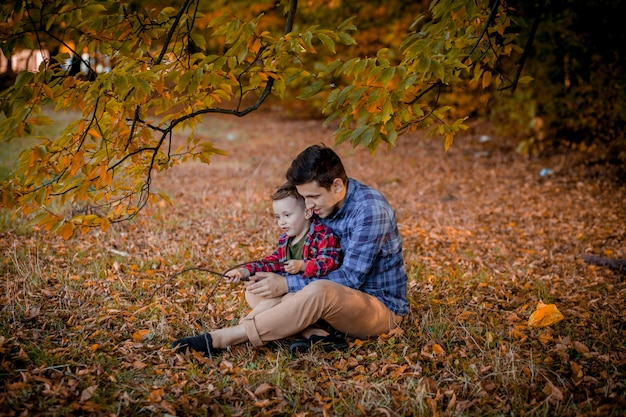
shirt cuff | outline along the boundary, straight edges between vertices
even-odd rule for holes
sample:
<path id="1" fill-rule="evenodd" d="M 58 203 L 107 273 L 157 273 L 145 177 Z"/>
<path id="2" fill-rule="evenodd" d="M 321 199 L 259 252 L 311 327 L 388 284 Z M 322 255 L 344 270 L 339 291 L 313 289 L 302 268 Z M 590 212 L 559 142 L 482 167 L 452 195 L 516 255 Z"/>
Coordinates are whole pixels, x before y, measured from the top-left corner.
<path id="1" fill-rule="evenodd" d="M 292 293 L 300 290 L 304 288 L 304 284 L 301 274 L 296 274 L 298 275 L 286 275 L 286 279 L 288 287 L 288 292 Z"/>

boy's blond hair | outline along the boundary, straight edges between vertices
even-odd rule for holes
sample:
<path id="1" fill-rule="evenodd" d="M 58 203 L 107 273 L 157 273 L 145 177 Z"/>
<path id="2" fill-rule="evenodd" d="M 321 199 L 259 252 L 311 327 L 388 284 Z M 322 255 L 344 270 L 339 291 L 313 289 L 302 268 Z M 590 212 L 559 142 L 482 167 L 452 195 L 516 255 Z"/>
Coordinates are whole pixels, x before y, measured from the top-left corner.
<path id="1" fill-rule="evenodd" d="M 281 200 L 286 198 L 291 197 L 295 198 L 303 207 L 304 205 L 304 198 L 298 193 L 297 188 L 292 183 L 286 182 L 277 189 L 271 197 L 272 201 Z"/>

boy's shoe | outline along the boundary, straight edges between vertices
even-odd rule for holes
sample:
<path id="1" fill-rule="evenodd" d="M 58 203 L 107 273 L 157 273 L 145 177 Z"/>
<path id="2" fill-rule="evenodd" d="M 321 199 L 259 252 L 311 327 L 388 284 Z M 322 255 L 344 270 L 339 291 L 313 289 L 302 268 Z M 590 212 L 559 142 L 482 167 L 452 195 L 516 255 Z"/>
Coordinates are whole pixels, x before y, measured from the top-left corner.
<path id="1" fill-rule="evenodd" d="M 331 334 L 326 336 L 313 335 L 309 338 L 296 340 L 289 345 L 289 351 L 291 355 L 296 355 L 308 352 L 313 346 L 319 346 L 323 351 L 328 352 L 335 350 L 343 350 L 348 347 L 348 343 L 344 337 Z"/>
<path id="2" fill-rule="evenodd" d="M 213 347 L 212 342 L 212 338 L 210 333 L 205 333 L 200 335 L 191 337 L 187 337 L 178 339 L 171 343 L 171 348 L 175 350 L 176 353 L 184 353 L 188 348 L 202 353 L 209 356 L 212 356 L 219 353 L 222 349 L 217 349 Z"/>

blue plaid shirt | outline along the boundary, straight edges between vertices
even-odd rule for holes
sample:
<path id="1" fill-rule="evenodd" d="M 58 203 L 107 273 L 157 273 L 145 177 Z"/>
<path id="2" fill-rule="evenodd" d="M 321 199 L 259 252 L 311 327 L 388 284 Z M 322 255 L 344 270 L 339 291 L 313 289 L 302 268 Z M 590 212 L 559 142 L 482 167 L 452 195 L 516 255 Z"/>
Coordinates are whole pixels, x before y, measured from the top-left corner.
<path id="1" fill-rule="evenodd" d="M 348 287 L 360 290 L 378 298 L 393 312 L 399 315 L 407 315 L 409 311 L 406 294 L 408 277 L 405 269 L 402 252 L 402 239 L 399 233 L 395 213 L 383 195 L 376 190 L 350 178 L 348 184 L 345 202 L 339 210 L 327 218 L 320 220 L 339 237 L 343 253 L 343 261 L 340 267 L 321 279 L 328 279 Z M 287 275 L 287 281 L 290 292 L 298 291 L 311 282 L 311 278 L 305 279 L 300 275 Z"/>

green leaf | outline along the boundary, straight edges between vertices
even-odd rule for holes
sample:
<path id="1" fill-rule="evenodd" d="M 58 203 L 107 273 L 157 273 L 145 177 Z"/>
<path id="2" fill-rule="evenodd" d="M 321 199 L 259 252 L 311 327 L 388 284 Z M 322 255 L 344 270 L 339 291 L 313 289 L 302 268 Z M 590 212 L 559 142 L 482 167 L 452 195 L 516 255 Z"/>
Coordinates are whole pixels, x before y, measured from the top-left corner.
<path id="1" fill-rule="evenodd" d="M 534 79 L 533 77 L 529 76 L 523 76 L 519 78 L 518 81 L 519 84 L 527 84 L 531 83 Z"/>
<path id="2" fill-rule="evenodd" d="M 298 96 L 298 98 L 303 99 L 307 99 L 312 97 L 318 93 L 322 88 L 324 85 L 324 81 L 320 80 L 316 80 L 311 84 L 303 89 L 302 93 Z"/>
<path id="3" fill-rule="evenodd" d="M 94 13 L 105 12 L 107 11 L 106 7 L 102 4 L 94 3 L 90 3 L 85 7 L 86 11 L 92 12 Z"/>
<path id="4" fill-rule="evenodd" d="M 323 33 L 318 33 L 318 37 L 322 43 L 328 50 L 334 54 L 335 52 L 335 42 L 327 35 Z"/>
<path id="5" fill-rule="evenodd" d="M 206 47 L 206 38 L 202 35 L 195 32 L 191 34 L 191 38 L 195 44 L 197 46 L 201 49 L 205 49 Z"/>
<path id="6" fill-rule="evenodd" d="M 396 71 L 396 67 L 390 67 L 385 69 L 382 73 L 380 77 L 380 81 L 384 83 L 388 83 L 392 80 L 394 76 Z"/>
<path id="7" fill-rule="evenodd" d="M 390 97 L 387 97 L 383 105 L 382 111 L 381 114 L 381 120 L 383 124 L 387 123 L 391 118 L 394 110 L 392 102 Z"/>

